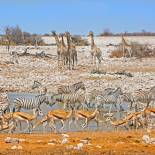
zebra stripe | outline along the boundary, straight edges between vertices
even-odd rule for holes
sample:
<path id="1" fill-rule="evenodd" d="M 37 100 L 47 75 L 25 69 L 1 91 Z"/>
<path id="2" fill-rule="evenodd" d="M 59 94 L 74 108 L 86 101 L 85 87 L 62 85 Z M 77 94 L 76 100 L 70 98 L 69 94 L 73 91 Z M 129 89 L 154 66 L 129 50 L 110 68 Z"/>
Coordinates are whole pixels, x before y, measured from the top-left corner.
<path id="1" fill-rule="evenodd" d="M 101 105 L 102 104 L 112 104 L 109 111 L 110 112 L 112 105 L 115 105 L 116 109 L 118 107 L 116 105 L 118 101 L 120 95 L 122 95 L 122 91 L 120 87 L 119 87 L 114 91 L 110 91 L 108 92 L 104 95 L 98 95 L 96 98 L 97 106 Z"/>
<path id="2" fill-rule="evenodd" d="M 88 98 L 89 102 L 90 102 L 94 101 L 97 96 L 99 95 L 104 96 L 109 94 L 110 93 L 115 91 L 115 89 L 113 88 L 107 88 L 103 90 L 103 91 L 95 89 L 92 90 L 89 95 L 89 100 Z"/>
<path id="3" fill-rule="evenodd" d="M 48 103 L 48 99 L 47 96 L 43 95 L 39 95 L 34 98 L 29 98 L 31 99 L 27 98 L 21 97 L 15 99 L 14 102 L 14 106 L 16 111 L 20 111 L 21 108 L 26 109 L 35 109 L 39 108 L 40 110 L 40 105 L 43 103 Z"/>
<path id="4" fill-rule="evenodd" d="M 83 106 L 83 103 L 86 103 L 85 93 L 82 91 L 78 91 L 73 93 L 67 94 L 56 94 L 52 96 L 52 103 L 54 104 L 59 102 L 63 102 L 64 104 L 64 108 L 66 108 L 66 106 L 74 105 L 74 107 L 76 103 L 77 103 L 81 104 L 78 106 Z"/>
<path id="5" fill-rule="evenodd" d="M 59 86 L 57 90 L 58 94 L 67 94 L 77 92 L 79 89 L 86 90 L 85 86 L 83 82 L 80 82 L 76 83 L 70 86 L 67 86 L 63 85 Z"/>
<path id="6" fill-rule="evenodd" d="M 149 104 L 151 100 L 151 94 L 150 96 L 149 91 L 145 91 L 139 90 L 137 91 L 136 91 L 132 93 L 125 93 L 121 96 L 121 100 L 124 102 L 130 102 L 131 106 L 130 104 L 130 109 L 134 106 L 136 107 L 134 108 L 138 108 L 137 105 L 138 107 L 140 103 L 144 104 L 143 103 L 147 104 L 145 106 L 147 107 Z M 137 111 L 139 109 L 134 109 Z"/>

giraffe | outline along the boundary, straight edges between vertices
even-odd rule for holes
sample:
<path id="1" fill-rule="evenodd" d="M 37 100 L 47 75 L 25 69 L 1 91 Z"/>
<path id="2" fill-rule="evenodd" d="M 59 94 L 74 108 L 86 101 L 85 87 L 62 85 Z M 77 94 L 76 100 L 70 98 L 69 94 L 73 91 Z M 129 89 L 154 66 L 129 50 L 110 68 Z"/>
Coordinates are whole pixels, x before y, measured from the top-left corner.
<path id="1" fill-rule="evenodd" d="M 72 49 L 74 54 L 73 55 L 74 58 L 76 62 L 76 66 L 77 65 L 77 61 L 78 61 L 77 57 L 77 53 L 76 46 L 73 42 L 72 38 L 69 32 L 70 39 L 70 43 L 71 49 Z"/>
<path id="2" fill-rule="evenodd" d="M 94 34 L 91 30 L 88 35 L 89 38 L 90 36 L 91 40 L 91 50 L 92 62 L 93 66 L 95 64 L 96 66 L 96 57 L 98 59 L 98 63 L 100 64 L 102 59 L 102 54 L 101 49 L 97 47 L 94 41 Z"/>
<path id="3" fill-rule="evenodd" d="M 64 35 L 63 33 L 59 34 L 60 40 L 61 38 L 60 45 L 61 48 L 60 49 L 62 57 L 63 65 L 68 65 L 66 64 L 70 61 L 69 60 L 68 48 L 65 44 L 64 39 Z"/>
<path id="4" fill-rule="evenodd" d="M 67 39 L 68 48 L 70 59 L 71 63 L 70 61 L 72 69 L 74 69 L 74 66 L 75 60 L 77 65 L 77 52 L 75 44 L 73 44 L 70 33 L 69 32 L 65 32 L 65 35 Z"/>
<path id="5" fill-rule="evenodd" d="M 57 59 L 58 63 L 58 69 L 60 66 L 60 62 L 61 54 L 60 56 L 61 48 L 60 42 L 58 36 L 55 31 L 52 31 L 52 34 L 55 39 L 57 47 L 57 51 L 58 61 Z"/>
<path id="6" fill-rule="evenodd" d="M 132 49 L 131 45 L 129 45 L 126 41 L 122 35 L 122 43 L 123 55 L 124 59 L 126 57 L 125 53 L 128 52 L 130 59 L 132 55 Z"/>

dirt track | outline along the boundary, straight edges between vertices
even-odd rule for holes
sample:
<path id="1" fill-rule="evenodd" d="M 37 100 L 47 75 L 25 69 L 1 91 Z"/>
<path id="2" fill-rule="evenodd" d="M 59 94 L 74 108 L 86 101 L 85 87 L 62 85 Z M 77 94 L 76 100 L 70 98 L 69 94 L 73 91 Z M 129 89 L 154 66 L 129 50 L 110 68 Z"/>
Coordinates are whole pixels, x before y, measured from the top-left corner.
<path id="1" fill-rule="evenodd" d="M 17 154 L 15 155 L 22 154 L 37 154 L 42 155 L 46 154 L 47 155 L 52 154 L 57 155 L 61 155 L 65 154 L 66 155 L 75 154 L 80 155 L 78 154 L 85 155 L 89 154 L 92 155 L 101 155 L 99 154 L 116 155 L 154 155 L 155 149 L 155 145 L 151 144 L 144 144 L 142 140 L 142 136 L 146 133 L 142 131 L 134 132 L 136 131 L 128 131 L 130 132 L 124 131 L 115 131 L 113 132 L 85 132 L 67 133 L 69 136 L 68 141 L 69 139 L 69 142 L 65 144 L 61 144 L 63 138 L 61 134 L 27 134 L 16 135 L 16 134 L 12 135 L 2 134 L 0 136 L 0 146 L 1 144 L 0 154 Z M 20 144 L 10 143 L 5 143 L 4 140 L 7 137 L 12 137 L 25 139 L 25 141 L 18 143 Z M 80 150 L 76 149 L 77 144 L 81 143 L 85 143 L 84 142 L 79 140 L 83 140 L 87 141 L 88 139 L 88 144 L 84 144 L 83 148 Z M 18 146 L 22 146 L 21 150 L 14 149 L 16 150 L 14 150 L 10 148 L 15 145 Z M 151 137 L 155 137 L 155 131 L 150 134 Z"/>

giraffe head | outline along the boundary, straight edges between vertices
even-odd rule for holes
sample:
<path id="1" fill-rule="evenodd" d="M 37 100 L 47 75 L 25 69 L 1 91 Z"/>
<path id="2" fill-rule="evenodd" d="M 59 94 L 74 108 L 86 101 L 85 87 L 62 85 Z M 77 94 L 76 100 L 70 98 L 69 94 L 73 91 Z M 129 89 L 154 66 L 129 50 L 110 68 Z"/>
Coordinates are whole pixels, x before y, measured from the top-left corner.
<path id="1" fill-rule="evenodd" d="M 67 30 L 65 33 L 65 37 L 70 36 L 70 34 Z"/>
<path id="2" fill-rule="evenodd" d="M 55 36 L 56 35 L 56 31 L 52 31 L 52 35 Z"/>
<path id="3" fill-rule="evenodd" d="M 88 36 L 94 36 L 94 35 L 93 31 L 89 31 Z"/>

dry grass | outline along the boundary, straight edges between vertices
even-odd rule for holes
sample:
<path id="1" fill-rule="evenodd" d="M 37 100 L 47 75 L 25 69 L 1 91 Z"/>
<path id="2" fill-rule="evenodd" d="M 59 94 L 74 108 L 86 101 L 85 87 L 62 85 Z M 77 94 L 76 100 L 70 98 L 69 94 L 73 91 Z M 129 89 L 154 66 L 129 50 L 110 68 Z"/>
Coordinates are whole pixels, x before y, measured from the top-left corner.
<path id="1" fill-rule="evenodd" d="M 111 53 L 110 58 L 119 58 L 123 57 L 123 51 L 119 50 L 121 49 L 115 49 L 117 50 L 113 50 Z"/>

